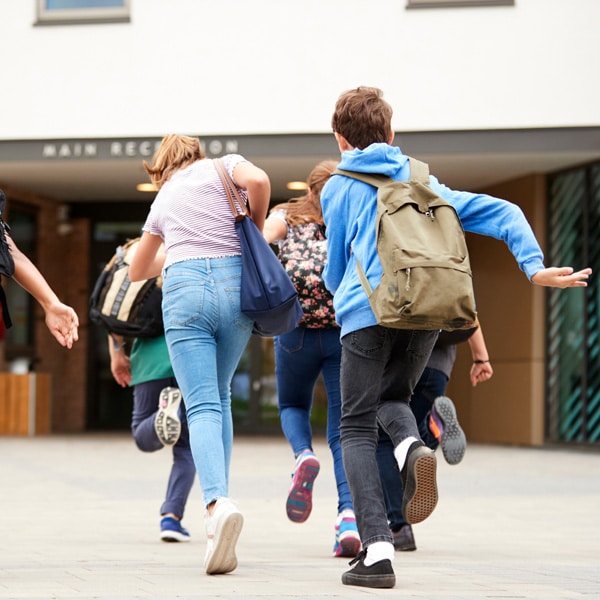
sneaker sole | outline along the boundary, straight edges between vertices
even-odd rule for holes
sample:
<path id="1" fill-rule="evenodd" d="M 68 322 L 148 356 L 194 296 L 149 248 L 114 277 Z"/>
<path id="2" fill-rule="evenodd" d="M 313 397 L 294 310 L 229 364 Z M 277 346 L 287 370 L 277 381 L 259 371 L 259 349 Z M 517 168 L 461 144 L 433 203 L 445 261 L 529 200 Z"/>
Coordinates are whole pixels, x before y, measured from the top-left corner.
<path id="1" fill-rule="evenodd" d="M 414 524 L 421 522 L 431 515 L 438 502 L 438 494 L 436 478 L 436 471 L 437 463 L 434 452 L 427 447 L 423 446 L 414 451 L 414 456 L 409 456 L 408 473 L 403 499 L 403 514 L 407 523 Z"/>
<path id="2" fill-rule="evenodd" d="M 345 585 L 350 585 L 374 588 L 394 588 L 396 581 L 395 574 L 380 575 L 382 574 L 374 575 L 364 575 L 347 572 L 342 575 L 342 583 Z"/>
<path id="3" fill-rule="evenodd" d="M 357 556 L 361 549 L 361 542 L 357 535 L 352 533 L 348 534 L 340 534 L 340 538 L 337 546 L 334 552 L 334 557 L 340 557 L 353 558 Z"/>
<path id="4" fill-rule="evenodd" d="M 163 542 L 173 543 L 182 542 L 190 542 L 190 535 L 187 536 L 178 532 L 172 531 L 162 531 L 160 537 Z"/>
<path id="5" fill-rule="evenodd" d="M 161 392 L 160 399 L 160 404 L 166 403 L 166 406 L 159 408 L 155 418 L 154 425 L 155 431 L 162 444 L 166 446 L 172 446 L 178 441 L 181 431 L 181 422 L 177 414 L 181 403 L 181 392 L 176 388 L 166 388 Z"/>
<path id="6" fill-rule="evenodd" d="M 320 470 L 320 464 L 316 458 L 310 457 L 301 462 L 294 475 L 292 486 L 288 494 L 286 505 L 286 512 L 289 519 L 293 522 L 301 523 L 307 520 L 312 510 L 312 491 L 314 482 Z"/>
<path id="7" fill-rule="evenodd" d="M 440 443 L 444 457 L 448 464 L 455 465 L 461 462 L 464 456 L 466 449 L 466 437 L 462 429 L 459 424 L 455 408 L 451 400 L 444 395 L 435 399 L 434 403 L 434 407 L 443 424 L 443 431 Z"/>
<path id="8" fill-rule="evenodd" d="M 207 574 L 224 574 L 233 571 L 237 566 L 237 558 L 235 552 L 236 544 L 243 526 L 243 517 L 241 513 L 234 513 L 227 516 L 220 529 L 215 532 L 215 538 L 217 542 L 214 547 L 213 551 L 205 567 Z"/>

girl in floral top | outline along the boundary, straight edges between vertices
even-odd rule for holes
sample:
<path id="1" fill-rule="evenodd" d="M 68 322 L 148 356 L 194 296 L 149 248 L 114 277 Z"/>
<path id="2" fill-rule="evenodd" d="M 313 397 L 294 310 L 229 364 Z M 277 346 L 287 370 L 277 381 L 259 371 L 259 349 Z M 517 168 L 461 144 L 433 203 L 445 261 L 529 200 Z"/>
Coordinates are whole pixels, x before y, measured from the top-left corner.
<path id="1" fill-rule="evenodd" d="M 314 389 L 318 376 L 322 373 L 328 399 L 327 438 L 333 457 L 338 497 L 338 515 L 335 525 L 334 556 L 353 557 L 360 551 L 360 543 L 349 489 L 343 467 L 339 428 L 341 412 L 340 377 L 341 344 L 339 328 L 336 324 L 332 297 L 323 284 L 322 275 L 326 260 L 326 242 L 320 200 L 321 189 L 337 166 L 336 161 L 323 161 L 314 168 L 308 178 L 308 193 L 304 196 L 276 206 L 266 220 L 263 233 L 269 243 L 277 243 L 281 261 L 297 289 L 304 316 L 294 331 L 274 338 L 276 372 L 280 418 L 282 429 L 296 457 L 296 464 L 286 504 L 287 514 L 290 520 L 300 523 L 307 519 L 312 509 L 312 487 L 321 466 L 312 449 L 312 432 L 310 418 Z"/>

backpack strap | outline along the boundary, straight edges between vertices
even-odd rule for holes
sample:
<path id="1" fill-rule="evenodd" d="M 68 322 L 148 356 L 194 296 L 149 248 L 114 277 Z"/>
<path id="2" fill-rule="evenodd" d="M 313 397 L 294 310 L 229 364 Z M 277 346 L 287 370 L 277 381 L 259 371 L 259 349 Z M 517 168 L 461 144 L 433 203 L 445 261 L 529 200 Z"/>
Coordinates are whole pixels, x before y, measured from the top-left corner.
<path id="1" fill-rule="evenodd" d="M 388 182 L 391 178 L 387 176 L 379 174 L 373 174 L 351 171 L 340 169 L 336 169 L 331 175 L 341 175 L 355 179 L 359 180 L 372 186 L 378 188 Z"/>
<path id="2" fill-rule="evenodd" d="M 427 185 L 429 184 L 429 168 L 428 164 L 418 160 L 411 157 L 409 157 L 410 173 L 410 181 L 414 181 L 423 183 Z"/>
<path id="3" fill-rule="evenodd" d="M 393 179 L 389 177 L 379 174 L 372 174 L 345 170 L 337 168 L 332 174 L 344 175 L 364 182 L 378 188 Z M 410 181 L 423 183 L 429 185 L 429 168 L 428 164 L 408 156 L 410 168 Z"/>

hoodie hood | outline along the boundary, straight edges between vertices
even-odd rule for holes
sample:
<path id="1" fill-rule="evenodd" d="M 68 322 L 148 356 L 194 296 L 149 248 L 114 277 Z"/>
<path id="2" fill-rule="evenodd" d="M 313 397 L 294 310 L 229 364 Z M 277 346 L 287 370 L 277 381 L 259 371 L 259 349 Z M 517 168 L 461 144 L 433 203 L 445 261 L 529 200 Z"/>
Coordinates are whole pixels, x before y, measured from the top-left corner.
<path id="1" fill-rule="evenodd" d="M 409 175 L 409 166 L 408 157 L 403 154 L 399 147 L 389 145 L 385 143 L 375 143 L 362 150 L 356 149 L 342 153 L 342 157 L 338 168 L 363 173 L 373 173 L 385 175 L 400 180 L 408 179 Z"/>

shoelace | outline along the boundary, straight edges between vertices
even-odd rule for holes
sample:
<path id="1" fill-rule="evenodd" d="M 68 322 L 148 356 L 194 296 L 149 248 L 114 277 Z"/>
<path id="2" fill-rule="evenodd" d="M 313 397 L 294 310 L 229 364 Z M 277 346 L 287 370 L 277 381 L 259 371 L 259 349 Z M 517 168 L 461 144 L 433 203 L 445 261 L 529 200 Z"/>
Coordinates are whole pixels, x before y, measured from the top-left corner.
<path id="1" fill-rule="evenodd" d="M 358 553 L 356 557 L 351 560 L 348 564 L 350 565 L 348 566 L 352 566 L 358 562 L 362 559 L 366 557 L 367 553 L 366 549 L 363 549 Z"/>

